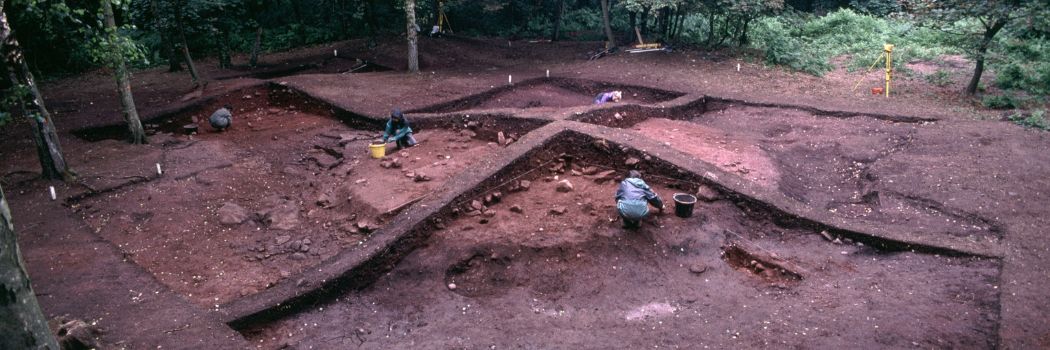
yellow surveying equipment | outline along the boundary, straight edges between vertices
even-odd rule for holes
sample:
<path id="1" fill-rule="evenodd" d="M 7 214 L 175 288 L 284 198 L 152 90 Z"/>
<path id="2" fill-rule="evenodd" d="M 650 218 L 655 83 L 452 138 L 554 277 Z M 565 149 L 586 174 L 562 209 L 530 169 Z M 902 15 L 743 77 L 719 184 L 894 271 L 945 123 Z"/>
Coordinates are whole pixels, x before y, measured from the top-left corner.
<path id="1" fill-rule="evenodd" d="M 444 2 L 446 2 L 442 0 L 438 2 L 437 10 L 438 14 L 437 19 L 437 23 L 432 30 L 431 35 L 433 35 L 445 32 L 447 26 L 447 32 L 451 34 L 453 33 L 448 19 L 444 10 Z"/>
<path id="2" fill-rule="evenodd" d="M 885 73 L 885 89 L 873 89 L 873 92 L 880 90 L 883 90 L 885 97 L 889 97 L 892 77 L 892 53 L 895 45 L 890 44 L 884 44 L 883 51 L 876 59 L 869 68 L 866 73 L 870 73 L 873 68 L 877 65 L 879 61 L 885 59 L 886 64 Z M 855 91 L 863 80 L 863 75 L 857 82 L 851 91 Z"/>

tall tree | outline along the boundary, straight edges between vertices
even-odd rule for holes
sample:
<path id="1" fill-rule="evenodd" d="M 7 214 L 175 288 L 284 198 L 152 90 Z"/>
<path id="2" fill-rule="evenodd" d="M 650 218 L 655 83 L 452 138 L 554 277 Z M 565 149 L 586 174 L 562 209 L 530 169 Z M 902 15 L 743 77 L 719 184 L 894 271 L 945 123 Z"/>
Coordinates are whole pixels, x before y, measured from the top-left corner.
<path id="1" fill-rule="evenodd" d="M 123 108 L 123 114 L 129 130 L 129 141 L 134 144 L 142 144 L 147 142 L 147 138 L 138 114 L 131 88 L 130 75 L 125 61 L 124 54 L 126 50 L 123 41 L 126 39 L 121 37 L 118 32 L 112 7 L 111 0 L 100 0 L 103 13 L 109 63 L 114 70 Z"/>
<path id="2" fill-rule="evenodd" d="M 415 73 L 419 71 L 419 67 L 417 41 L 417 29 L 415 11 L 415 0 L 405 0 L 406 27 L 407 31 L 408 53 L 408 71 Z"/>
<path id="3" fill-rule="evenodd" d="M 38 155 L 42 169 L 42 174 L 45 178 L 71 181 L 73 176 L 64 158 L 58 136 L 50 114 L 45 106 L 44 99 L 23 56 L 22 50 L 9 24 L 4 7 L 3 0 L 0 0 L 0 47 L 12 86 L 11 92 L 8 96 L 13 107 L 23 115 L 29 118 Z"/>
<path id="4" fill-rule="evenodd" d="M 616 42 L 611 28 L 610 17 L 610 0 L 601 0 L 600 3 L 601 3 L 603 23 L 604 31 L 607 37 L 606 48 L 611 48 L 616 46 Z"/>
<path id="5" fill-rule="evenodd" d="M 9 208 L 2 188 L 0 188 L 0 316 L 0 343 L 0 349 L 59 349 L 58 343 L 50 331 L 45 317 L 34 294 L 17 242 L 17 236 L 13 225 Z"/>
<path id="6" fill-rule="evenodd" d="M 553 26 L 550 41 L 554 42 L 559 40 L 560 29 L 563 15 L 565 8 L 565 0 L 557 0 L 554 11 Z"/>
<path id="7" fill-rule="evenodd" d="M 968 95 L 973 95 L 977 92 L 981 77 L 984 71 L 988 51 L 992 48 L 996 35 L 1008 24 L 1015 19 L 1035 12 L 1036 7 L 1040 7 L 1039 1 L 1003 0 L 969 1 L 963 0 L 918 0 L 911 3 L 913 13 L 917 14 L 922 22 L 932 27 L 944 29 L 947 33 L 955 35 L 962 47 L 975 62 L 975 68 L 970 81 L 964 91 Z M 958 25 L 961 21 L 972 20 L 981 23 L 978 27 L 963 25 Z"/>

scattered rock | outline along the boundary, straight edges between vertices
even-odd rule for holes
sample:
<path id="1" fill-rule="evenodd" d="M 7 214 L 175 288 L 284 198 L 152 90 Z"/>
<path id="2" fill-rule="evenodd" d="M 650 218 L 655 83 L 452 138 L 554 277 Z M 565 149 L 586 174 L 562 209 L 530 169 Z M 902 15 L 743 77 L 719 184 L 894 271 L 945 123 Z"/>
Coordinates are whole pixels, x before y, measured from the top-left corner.
<path id="1" fill-rule="evenodd" d="M 451 290 L 455 290 L 457 287 L 458 286 L 454 283 L 450 283 L 446 286 Z"/>
<path id="2" fill-rule="evenodd" d="M 566 213 L 567 212 L 567 208 L 563 206 L 555 206 L 549 210 L 549 214 L 554 215 L 562 215 Z"/>
<path id="3" fill-rule="evenodd" d="M 433 179 L 428 176 L 424 174 L 420 173 L 416 173 L 414 178 L 412 179 L 416 182 L 423 182 L 430 181 Z"/>
<path id="4" fill-rule="evenodd" d="M 504 146 L 508 146 L 517 140 L 513 137 L 507 137 L 504 142 L 503 142 L 500 144 Z"/>
<path id="5" fill-rule="evenodd" d="M 290 235 L 280 235 L 282 236 L 277 236 L 275 239 L 276 244 L 281 245 L 282 245 L 290 241 L 291 237 Z"/>
<path id="6" fill-rule="evenodd" d="M 291 251 L 296 252 L 300 251 L 303 245 L 301 240 L 296 240 L 294 241 L 290 241 L 288 244 L 288 249 Z"/>
<path id="7" fill-rule="evenodd" d="M 509 209 L 511 212 L 518 213 L 523 213 L 523 209 L 518 205 L 514 205 L 509 208 Z"/>
<path id="8" fill-rule="evenodd" d="M 102 332 L 100 328 L 79 319 L 72 319 L 67 316 L 61 316 L 52 319 L 48 322 L 49 328 L 53 330 L 56 335 L 56 339 L 60 345 L 60 349 L 96 349 L 103 348 L 101 344 L 101 339 Z"/>
<path id="9" fill-rule="evenodd" d="M 496 211 L 494 210 L 487 210 L 483 212 L 483 216 L 488 217 L 493 217 L 496 215 Z"/>
<path id="10" fill-rule="evenodd" d="M 701 200 L 707 202 L 711 202 L 720 199 L 720 193 L 710 187 L 705 185 L 701 185 L 698 189 L 696 196 Z"/>
<path id="11" fill-rule="evenodd" d="M 695 263 L 691 265 L 688 268 L 691 273 L 697 274 L 701 274 L 707 271 L 708 267 L 708 266 L 702 263 Z"/>
<path id="12" fill-rule="evenodd" d="M 376 230 L 378 227 L 367 219 L 363 219 L 358 221 L 355 225 L 358 230 L 363 233 L 370 233 Z"/>
<path id="13" fill-rule="evenodd" d="M 628 166 L 634 166 L 640 163 L 642 161 L 639 159 L 634 157 L 630 157 L 625 161 L 625 165 Z"/>
<path id="14" fill-rule="evenodd" d="M 489 223 L 489 219 L 485 218 L 483 218 L 478 222 L 481 224 L 485 224 Z"/>
<path id="15" fill-rule="evenodd" d="M 599 172 L 599 168 L 593 166 L 590 166 L 582 168 L 580 172 L 584 175 L 594 175 L 598 173 Z"/>
<path id="16" fill-rule="evenodd" d="M 497 133 L 497 140 L 498 144 L 502 145 L 506 146 L 505 145 L 509 144 L 506 137 L 502 131 L 501 131 Z"/>
<path id="17" fill-rule="evenodd" d="M 558 182 L 556 189 L 559 192 L 570 192 L 574 190 L 574 187 L 572 183 L 568 180 L 562 180 Z"/>
<path id="18" fill-rule="evenodd" d="M 219 220 L 221 224 L 228 225 L 239 225 L 248 219 L 249 215 L 248 211 L 244 208 L 234 203 L 226 203 L 218 209 Z"/>
<path id="19" fill-rule="evenodd" d="M 822 230 L 821 232 L 820 230 L 820 234 L 825 240 L 829 241 L 833 241 L 835 240 L 826 230 Z"/>
<path id="20" fill-rule="evenodd" d="M 596 182 L 600 184 L 605 182 L 611 180 L 615 179 L 616 175 L 616 170 L 609 170 L 600 172 L 590 177 Z"/>
<path id="21" fill-rule="evenodd" d="M 272 108 L 268 108 L 267 111 L 270 114 L 277 114 L 281 112 L 282 110 L 279 108 L 274 107 Z"/>
<path id="22" fill-rule="evenodd" d="M 570 172 L 572 176 L 579 176 L 583 175 L 583 173 L 579 171 L 574 169 L 575 170 L 571 170 L 571 172 Z"/>
<path id="23" fill-rule="evenodd" d="M 475 210 L 480 210 L 478 211 L 485 209 L 483 202 L 477 200 L 473 200 L 470 205 L 471 208 Z"/>
<path id="24" fill-rule="evenodd" d="M 475 129 L 479 127 L 480 127 L 480 123 L 477 121 L 471 121 L 466 124 L 467 128 L 471 129 Z"/>
<path id="25" fill-rule="evenodd" d="M 276 197 L 272 197 L 268 200 L 270 207 L 255 213 L 261 222 L 271 228 L 282 230 L 290 230 L 295 228 L 299 223 L 299 205 L 293 201 L 284 198 Z"/>
<path id="26" fill-rule="evenodd" d="M 299 261 L 304 260 L 306 259 L 306 255 L 302 253 L 297 252 L 290 255 L 289 257 L 291 260 L 295 260 Z"/>
<path id="27" fill-rule="evenodd" d="M 321 152 L 310 156 L 309 159 L 315 162 L 317 165 L 326 170 L 334 167 L 342 162 L 342 160 L 326 153 Z"/>

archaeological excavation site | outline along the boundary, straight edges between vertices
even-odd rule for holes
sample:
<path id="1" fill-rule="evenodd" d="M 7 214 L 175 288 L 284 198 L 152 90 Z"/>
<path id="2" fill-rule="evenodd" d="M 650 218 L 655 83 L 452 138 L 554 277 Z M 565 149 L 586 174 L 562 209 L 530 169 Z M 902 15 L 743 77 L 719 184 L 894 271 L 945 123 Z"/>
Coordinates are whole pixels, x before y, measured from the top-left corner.
<path id="1" fill-rule="evenodd" d="M 213 81 L 194 90 L 161 69 L 135 73 L 146 144 L 128 144 L 129 130 L 105 75 L 44 84 L 75 181 L 43 180 L 27 125 L 17 122 L 2 128 L 0 177 L 34 294 L 61 342 L 105 349 L 521 349 L 930 348 L 945 349 L 1034 348 L 1048 346 L 1045 224 L 1050 156 L 1047 137 L 998 120 L 969 120 L 919 101 L 808 95 L 824 85 L 847 86 L 853 81 L 809 80 L 754 63 L 739 64 L 686 51 L 589 59 L 575 53 L 588 45 L 425 38 L 422 73 L 407 74 L 396 45 L 351 41 L 304 49 L 257 68 L 207 69 Z M 925 89 L 924 79 L 902 83 L 904 92 Z M 215 123 L 222 111 L 233 119 Z"/>

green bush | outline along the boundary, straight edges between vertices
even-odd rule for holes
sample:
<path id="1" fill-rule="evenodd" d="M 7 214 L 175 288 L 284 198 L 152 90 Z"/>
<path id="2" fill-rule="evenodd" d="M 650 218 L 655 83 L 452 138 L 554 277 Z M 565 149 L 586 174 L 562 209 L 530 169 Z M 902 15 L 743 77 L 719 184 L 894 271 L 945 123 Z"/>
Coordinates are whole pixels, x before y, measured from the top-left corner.
<path id="1" fill-rule="evenodd" d="M 785 66 L 795 70 L 819 76 L 827 72 L 832 68 L 828 61 L 828 56 L 824 51 L 815 49 L 802 38 L 798 38 L 792 35 L 784 24 L 777 18 L 767 18 L 758 22 L 752 32 L 752 45 L 764 50 L 765 60 L 768 64 Z"/>
<path id="2" fill-rule="evenodd" d="M 1008 64 L 1000 69 L 996 77 L 996 85 L 1004 89 L 1013 89 L 1020 88 L 1026 85 L 1026 75 L 1022 68 L 1016 64 Z"/>
<path id="3" fill-rule="evenodd" d="M 951 76 L 950 72 L 942 69 L 935 70 L 935 72 L 925 76 L 926 81 L 932 84 L 940 87 L 944 87 L 949 85 L 953 82 Z"/>
<path id="4" fill-rule="evenodd" d="M 1021 104 L 1013 96 L 1009 95 L 991 95 L 985 96 L 982 100 L 982 104 L 986 107 L 992 109 L 1012 109 L 1016 108 Z"/>
<path id="5" fill-rule="evenodd" d="M 1045 116 L 1045 110 L 1035 110 L 1030 115 L 1026 116 L 1020 113 L 1009 116 L 1008 120 L 1022 127 L 1046 131 L 1050 130 L 1050 122 L 1048 122 Z"/>

